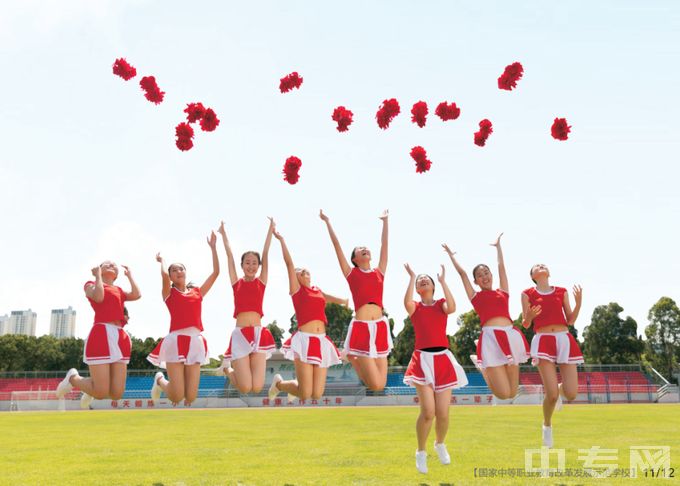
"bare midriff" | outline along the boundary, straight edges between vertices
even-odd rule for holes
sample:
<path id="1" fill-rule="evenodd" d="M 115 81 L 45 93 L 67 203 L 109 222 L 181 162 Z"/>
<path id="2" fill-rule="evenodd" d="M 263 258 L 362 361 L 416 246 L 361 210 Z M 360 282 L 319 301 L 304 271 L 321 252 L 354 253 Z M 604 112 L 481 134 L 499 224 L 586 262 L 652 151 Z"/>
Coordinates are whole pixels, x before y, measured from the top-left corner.
<path id="1" fill-rule="evenodd" d="M 497 316 L 499 317 L 494 317 L 490 319 L 486 322 L 484 324 L 482 327 L 489 326 L 512 326 L 513 324 L 511 320 L 510 321 L 507 317 Z"/>
<path id="2" fill-rule="evenodd" d="M 316 334 L 320 334 L 325 333 L 325 323 L 320 320 L 313 320 L 298 326 L 298 331 L 308 333 Z"/>
<path id="3" fill-rule="evenodd" d="M 552 333 L 568 331 L 568 326 L 563 324 L 553 324 L 555 325 L 550 325 L 542 326 L 534 332 L 539 333 Z"/>
<path id="4" fill-rule="evenodd" d="M 383 316 L 383 309 L 379 306 L 375 304 L 369 303 L 363 305 L 355 311 L 355 316 L 356 320 L 363 321 L 373 321 L 381 319 Z"/>
<path id="5" fill-rule="evenodd" d="M 252 311 L 246 311 L 238 314 L 236 318 L 236 327 L 255 327 L 261 325 L 261 316 L 258 312 Z"/>

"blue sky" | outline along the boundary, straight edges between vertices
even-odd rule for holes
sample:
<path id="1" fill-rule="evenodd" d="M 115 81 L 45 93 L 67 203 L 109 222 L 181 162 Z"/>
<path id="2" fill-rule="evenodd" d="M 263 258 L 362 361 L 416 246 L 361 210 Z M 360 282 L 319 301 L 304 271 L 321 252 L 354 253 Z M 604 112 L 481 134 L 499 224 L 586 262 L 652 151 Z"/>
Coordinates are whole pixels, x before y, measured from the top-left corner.
<path id="1" fill-rule="evenodd" d="M 86 337 L 93 314 L 81 291 L 93 265 L 106 258 L 130 265 L 142 289 L 143 299 L 130 305 L 132 335 L 160 337 L 167 332 L 168 316 L 161 298 L 155 251 L 187 265 L 189 277 L 201 282 L 210 270 L 210 257 L 204 236 L 224 218 L 236 253 L 262 247 L 269 215 L 275 217 L 297 264 L 311 268 L 313 281 L 329 293 L 350 296 L 317 211 L 322 207 L 328 212 L 345 249 L 365 243 L 378 255 L 381 210 L 391 209 L 390 259 L 385 288 L 385 307 L 401 328 L 407 260 L 417 272 L 435 273 L 446 258 L 439 245 L 447 241 L 467 267 L 496 261 L 490 242 L 503 230 L 513 316 L 520 312 L 520 291 L 529 286 L 528 269 L 537 261 L 550 265 L 555 285 L 584 287 L 584 305 L 577 327 L 582 331 L 596 305 L 617 301 L 644 331 L 648 309 L 663 295 L 680 300 L 678 248 L 680 205 L 677 187 L 679 138 L 676 117 L 679 108 L 680 8 L 675 2 L 524 2 L 521 7 L 504 2 L 345 2 L 328 6 L 317 2 L 86 2 L 6 2 L 0 22 L 0 131 L 3 143 L 0 168 L 3 237 L 0 243 L 5 278 L 0 281 L 0 314 L 29 307 L 38 312 L 38 335 L 48 331 L 50 308 L 72 306 L 78 310 L 77 335 Z M 223 257 L 223 273 L 204 302 L 204 324 L 213 356 L 223 352 L 233 325 L 233 304 Z M 196 100 L 214 108 L 222 122 L 214 133 L 197 133 L 194 150 L 183 154 L 174 147 L 174 126 L 182 120 L 184 105 Z M 273 242 L 264 320 L 288 324 L 292 308 L 278 245 Z M 403 112 L 386 132 L 377 127 L 373 115 L 384 98 L 398 98 Z M 505 65 L 520 60 L 526 71 L 515 92 L 497 90 L 496 80 Z M 137 83 L 143 75 L 154 75 L 167 97 L 159 107 L 146 102 Z M 356 118 L 348 133 L 338 134 L 329 116 L 338 104 L 352 109 Z M 295 187 L 282 182 L 281 169 L 289 154 L 302 158 L 301 180 Z M 123 56 L 137 67 L 138 77 L 127 83 L 110 73 L 113 59 Z M 417 175 L 408 151 L 417 144 L 425 147 L 433 164 L 429 173 Z M 432 112 L 441 100 L 455 101 L 461 109 L 460 119 L 443 124 Z M 548 129 L 556 116 L 566 117 L 574 129 L 568 142 L 553 141 Z M 495 130 L 484 149 L 472 144 L 472 134 L 483 117 L 492 120 Z M 277 79 L 296 69 L 305 79 L 301 90 L 280 95 Z M 431 114 L 423 130 L 410 122 L 410 105 L 427 100 Z M 471 309 L 459 280 L 447 262 L 448 277 L 460 311 Z"/>

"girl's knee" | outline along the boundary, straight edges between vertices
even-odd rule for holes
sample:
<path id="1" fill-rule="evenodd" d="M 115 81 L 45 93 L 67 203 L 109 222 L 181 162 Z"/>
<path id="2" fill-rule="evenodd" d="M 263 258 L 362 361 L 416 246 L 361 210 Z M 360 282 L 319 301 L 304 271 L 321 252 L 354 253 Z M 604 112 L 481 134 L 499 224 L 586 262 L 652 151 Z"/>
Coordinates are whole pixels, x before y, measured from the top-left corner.
<path id="1" fill-rule="evenodd" d="M 429 407 L 425 408 L 421 408 L 420 415 L 424 420 L 428 421 L 432 421 L 435 417 L 436 415 L 434 407 L 431 408 Z"/>

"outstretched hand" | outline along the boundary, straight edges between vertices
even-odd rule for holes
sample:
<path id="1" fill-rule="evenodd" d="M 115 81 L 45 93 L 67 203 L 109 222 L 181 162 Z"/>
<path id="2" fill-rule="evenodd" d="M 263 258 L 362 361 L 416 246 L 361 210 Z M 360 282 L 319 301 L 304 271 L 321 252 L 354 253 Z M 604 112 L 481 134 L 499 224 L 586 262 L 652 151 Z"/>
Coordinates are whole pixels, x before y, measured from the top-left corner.
<path id="1" fill-rule="evenodd" d="M 211 231 L 210 235 L 207 238 L 207 242 L 210 247 L 210 248 L 214 249 L 215 248 L 217 239 L 216 235 L 214 231 Z"/>
<path id="2" fill-rule="evenodd" d="M 277 240 L 282 241 L 284 240 L 283 236 L 281 235 L 279 231 L 275 230 L 273 231 L 273 235 Z"/>
<path id="3" fill-rule="evenodd" d="M 573 290 L 573 295 L 577 305 L 582 303 L 582 289 L 580 285 L 574 285 Z"/>
<path id="4" fill-rule="evenodd" d="M 387 209 L 385 209 L 382 214 L 379 218 L 380 219 L 384 222 L 387 221 L 387 220 L 389 216 L 389 210 Z"/>
<path id="5" fill-rule="evenodd" d="M 443 284 L 445 280 L 445 267 L 442 263 L 441 265 L 441 273 L 439 274 L 437 274 L 437 278 L 440 283 Z"/>
<path id="6" fill-rule="evenodd" d="M 324 214 L 323 210 L 321 208 L 319 215 L 320 219 L 323 221 L 327 223 L 329 222 L 329 218 L 328 216 Z"/>
<path id="7" fill-rule="evenodd" d="M 124 269 L 124 273 L 125 277 L 130 278 L 131 274 L 131 272 L 128 266 L 124 265 L 122 265 L 120 266 Z"/>
<path id="8" fill-rule="evenodd" d="M 442 244 L 442 246 L 444 250 L 449 256 L 449 257 L 453 257 L 456 253 L 449 248 L 447 244 Z"/>
<path id="9" fill-rule="evenodd" d="M 221 221 L 220 225 L 218 229 L 218 233 L 219 233 L 224 237 L 226 237 L 226 232 L 225 228 L 224 221 Z"/>
<path id="10" fill-rule="evenodd" d="M 500 245 L 500 243 L 501 237 L 502 237 L 504 233 L 500 233 L 495 242 L 490 244 L 490 245 L 496 247 L 497 249 Z"/>
<path id="11" fill-rule="evenodd" d="M 415 272 L 413 271 L 408 263 L 407 262 L 404 266 L 407 272 L 411 278 L 414 278 L 415 276 Z"/>
<path id="12" fill-rule="evenodd" d="M 528 308 L 526 315 L 524 316 L 524 320 L 527 324 L 524 326 L 528 328 L 531 323 L 535 318 L 536 317 L 541 314 L 542 310 L 541 306 L 540 305 L 536 305 Z"/>
<path id="13" fill-rule="evenodd" d="M 91 269 L 92 275 L 96 278 L 100 277 L 101 275 L 101 268 L 100 266 L 96 266 Z"/>
<path id="14" fill-rule="evenodd" d="M 163 259 L 159 251 L 158 253 L 157 253 L 155 258 L 157 262 L 162 263 L 163 261 Z"/>

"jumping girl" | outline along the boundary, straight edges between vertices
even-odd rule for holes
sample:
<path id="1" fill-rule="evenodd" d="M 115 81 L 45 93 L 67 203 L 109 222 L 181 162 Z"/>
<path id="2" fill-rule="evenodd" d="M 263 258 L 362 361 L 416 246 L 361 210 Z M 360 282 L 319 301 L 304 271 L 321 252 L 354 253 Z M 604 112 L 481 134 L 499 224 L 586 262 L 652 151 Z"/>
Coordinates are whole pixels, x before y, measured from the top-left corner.
<path id="1" fill-rule="evenodd" d="M 222 368 L 232 384 L 242 393 L 259 392 L 264 387 L 266 361 L 276 347 L 273 336 L 269 330 L 261 325 L 263 299 L 268 275 L 268 253 L 275 224 L 271 218 L 261 258 L 257 251 L 247 251 L 241 257 L 241 266 L 245 277 L 238 277 L 231 248 L 222 222 L 219 228 L 227 256 L 229 273 L 234 296 L 234 315 L 236 326 L 231 336 L 228 348 L 225 353 Z M 261 265 L 259 277 L 257 272 Z"/>
<path id="2" fill-rule="evenodd" d="M 269 397 L 272 401 L 281 390 L 302 400 L 322 398 L 324 392 L 328 367 L 341 363 L 340 354 L 335 345 L 325 333 L 325 327 L 328 323 L 325 313 L 326 302 L 348 306 L 348 300 L 332 296 L 311 285 L 311 276 L 309 270 L 302 268 L 295 268 L 293 261 L 283 237 L 275 230 L 274 235 L 280 242 L 284 261 L 288 270 L 289 289 L 292 299 L 299 328 L 282 346 L 285 357 L 294 362 L 297 380 L 284 381 L 279 373 L 275 376 L 269 390 Z"/>
<path id="3" fill-rule="evenodd" d="M 380 218 L 383 224 L 382 230 L 380 260 L 377 268 L 371 268 L 371 252 L 365 247 L 355 247 L 351 254 L 350 260 L 354 266 L 350 266 L 342 251 L 342 248 L 327 216 L 320 210 L 320 218 L 325 222 L 342 271 L 349 284 L 355 308 L 355 316 L 350 323 L 344 345 L 343 353 L 346 354 L 359 378 L 370 390 L 380 391 L 385 388 L 387 377 L 387 358 L 392 348 L 392 340 L 388 322 L 383 313 L 383 282 L 388 260 L 388 211 L 386 210 Z"/>
<path id="4" fill-rule="evenodd" d="M 75 368 L 71 368 L 56 390 L 57 397 L 62 398 L 75 387 L 83 392 L 80 403 L 82 408 L 88 409 L 93 399 L 109 398 L 115 400 L 122 398 L 125 389 L 127 365 L 130 361 L 131 343 L 129 335 L 123 328 L 127 322 L 124 305 L 126 301 L 140 300 L 141 294 L 127 266 L 122 266 L 131 288 L 129 293 L 114 284 L 120 270 L 114 262 L 106 261 L 91 270 L 95 280 L 86 282 L 84 286 L 85 294 L 95 313 L 94 322 L 84 346 L 84 362 L 89 366 L 90 378 L 82 378 Z"/>
<path id="5" fill-rule="evenodd" d="M 477 354 L 470 357 L 480 370 L 493 394 L 499 399 L 511 399 L 516 396 L 519 384 L 519 364 L 526 362 L 529 358 L 529 346 L 522 332 L 514 326 L 509 313 L 509 297 L 508 282 L 500 240 L 502 233 L 492 245 L 496 247 L 500 280 L 500 287 L 494 291 L 492 273 L 487 265 L 481 263 L 473 268 L 473 282 L 480 287 L 480 291 L 475 291 L 466 272 L 455 259 L 454 254 L 446 244 L 442 245 L 460 276 L 468 297 L 479 317 L 482 329 L 477 345 Z"/>
<path id="6" fill-rule="evenodd" d="M 212 255 L 213 271 L 199 288 L 186 280 L 186 267 L 180 263 L 173 263 L 166 269 L 164 261 L 159 252 L 155 260 L 161 264 L 162 297 L 170 313 L 171 320 L 169 334 L 161 340 L 147 358 L 154 365 L 167 369 L 168 379 L 160 371 L 156 373 L 150 397 L 156 402 L 164 391 L 171 402 L 177 403 L 185 399 L 189 404 L 197 398 L 200 378 L 200 366 L 209 362 L 207 343 L 201 333 L 203 329 L 201 314 L 202 300 L 211 288 L 219 274 L 219 262 L 217 254 L 215 233 L 211 232 L 207 239 Z"/>
<path id="7" fill-rule="evenodd" d="M 426 443 L 434 418 L 436 435 L 434 447 L 442 464 L 446 465 L 450 464 L 450 457 L 444 442 L 448 430 L 449 420 L 449 411 L 452 389 L 466 386 L 468 381 L 464 371 L 449 349 L 449 342 L 446 332 L 448 315 L 455 311 L 455 301 L 445 281 L 445 268 L 441 265 L 441 274 L 436 275 L 446 297 L 438 300 L 434 300 L 435 282 L 429 275 L 422 274 L 417 276 L 407 263 L 405 267 L 410 277 L 404 300 L 404 305 L 413 325 L 415 336 L 414 351 L 403 380 L 406 385 L 415 386 L 419 400 L 420 413 L 416 422 L 416 430 L 418 445 L 416 453 L 416 467 L 419 472 L 428 473 L 427 462 Z M 414 286 L 422 301 L 416 303 L 413 299 Z"/>
<path id="8" fill-rule="evenodd" d="M 567 290 L 561 287 L 552 287 L 549 283 L 550 274 L 546 265 L 538 264 L 531 267 L 530 276 L 536 286 L 525 290 L 522 295 L 523 320 L 522 324 L 526 329 L 533 323 L 535 333 L 531 345 L 532 364 L 538 367 L 544 390 L 542 440 L 544 446 L 553 447 L 551 418 L 555 409 L 560 410 L 562 403 L 562 397 L 573 401 L 578 395 L 578 382 L 577 365 L 584 362 L 581 350 L 575 338 L 568 331 L 568 326 L 573 326 L 578 316 L 582 301 L 582 288 L 577 285 L 573 287 L 575 306 L 572 311 Z M 558 382 L 556 365 L 559 365 L 561 383 Z"/>

